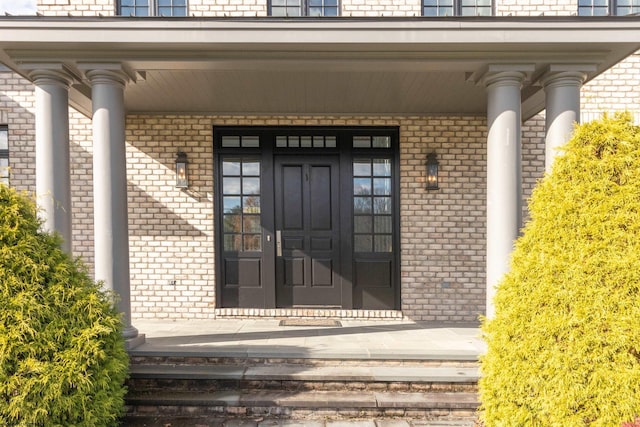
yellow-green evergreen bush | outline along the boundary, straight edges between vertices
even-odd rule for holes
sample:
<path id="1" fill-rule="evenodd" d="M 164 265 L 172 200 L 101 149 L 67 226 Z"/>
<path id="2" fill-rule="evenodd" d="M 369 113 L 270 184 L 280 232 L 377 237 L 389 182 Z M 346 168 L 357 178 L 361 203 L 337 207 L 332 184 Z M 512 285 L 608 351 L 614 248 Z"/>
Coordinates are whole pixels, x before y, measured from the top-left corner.
<path id="1" fill-rule="evenodd" d="M 124 381 L 127 374 L 128 360 L 121 332 L 122 324 L 111 298 L 92 281 L 82 264 L 62 251 L 59 246 L 59 237 L 41 231 L 34 202 L 4 185 L 0 185 L 0 425 L 37 427 L 62 426 L 94 427 L 115 425 L 124 407 Z"/>
<path id="2" fill-rule="evenodd" d="M 516 245 L 510 271 L 498 286 L 495 299 L 495 318 L 483 322 L 482 329 L 489 348 L 481 363 L 481 417 L 487 427 L 516 426 L 564 427 L 597 426 L 616 427 L 640 414 L 640 129 L 632 124 L 628 115 L 621 114 L 579 126 L 561 156 L 557 158 L 551 172 L 537 185 L 530 202 L 530 219 Z"/>

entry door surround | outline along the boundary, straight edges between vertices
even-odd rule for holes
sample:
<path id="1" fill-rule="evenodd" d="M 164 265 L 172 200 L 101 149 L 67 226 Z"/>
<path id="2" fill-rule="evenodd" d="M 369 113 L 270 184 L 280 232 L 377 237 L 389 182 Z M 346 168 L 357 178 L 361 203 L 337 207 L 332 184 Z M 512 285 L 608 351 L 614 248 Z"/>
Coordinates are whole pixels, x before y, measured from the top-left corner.
<path id="1" fill-rule="evenodd" d="M 398 129 L 394 127 L 259 127 L 222 126 L 214 128 L 216 248 L 216 282 L 217 306 L 223 308 L 297 308 L 302 307 L 344 309 L 400 309 L 399 234 Z"/>

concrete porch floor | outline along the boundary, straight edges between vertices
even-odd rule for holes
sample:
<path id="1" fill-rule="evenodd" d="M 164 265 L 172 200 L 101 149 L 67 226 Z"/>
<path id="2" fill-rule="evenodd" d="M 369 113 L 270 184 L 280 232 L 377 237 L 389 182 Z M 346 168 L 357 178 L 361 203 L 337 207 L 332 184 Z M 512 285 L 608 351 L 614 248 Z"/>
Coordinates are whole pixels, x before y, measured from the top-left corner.
<path id="1" fill-rule="evenodd" d="M 341 326 L 281 326 L 281 321 L 276 319 L 225 319 L 169 321 L 138 319 L 132 323 L 146 338 L 145 342 L 131 351 L 132 354 L 145 355 L 161 354 L 168 355 L 213 355 L 221 357 L 269 357 L 343 359 L 421 359 L 474 361 L 486 350 L 477 327 L 441 326 L 405 320 L 340 320 Z"/>

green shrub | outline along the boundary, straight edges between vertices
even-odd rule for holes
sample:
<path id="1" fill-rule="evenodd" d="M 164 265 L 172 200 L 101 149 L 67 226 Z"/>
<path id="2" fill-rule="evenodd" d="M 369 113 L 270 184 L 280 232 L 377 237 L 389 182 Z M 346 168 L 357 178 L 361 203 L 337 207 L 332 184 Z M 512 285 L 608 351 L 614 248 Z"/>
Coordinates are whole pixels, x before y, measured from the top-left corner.
<path id="1" fill-rule="evenodd" d="M 531 218 L 517 242 L 512 258 L 511 269 L 498 286 L 495 299 L 496 314 L 492 320 L 484 320 L 482 329 L 489 348 L 481 363 L 481 418 L 487 427 L 502 426 L 616 426 L 633 421 L 640 410 L 640 129 L 632 125 L 628 115 L 621 114 L 577 127 L 573 137 L 555 163 L 551 173 L 537 185 L 530 202 Z"/>
<path id="2" fill-rule="evenodd" d="M 0 187 L 0 426 L 102 426 L 115 425 L 124 407 L 124 381 L 127 374 L 128 360 L 121 332 L 122 326 L 120 317 L 115 310 L 112 297 L 101 292 L 98 285 L 93 282 L 80 262 L 71 258 L 59 248 L 59 237 L 40 231 L 34 202 L 4 185 Z"/>

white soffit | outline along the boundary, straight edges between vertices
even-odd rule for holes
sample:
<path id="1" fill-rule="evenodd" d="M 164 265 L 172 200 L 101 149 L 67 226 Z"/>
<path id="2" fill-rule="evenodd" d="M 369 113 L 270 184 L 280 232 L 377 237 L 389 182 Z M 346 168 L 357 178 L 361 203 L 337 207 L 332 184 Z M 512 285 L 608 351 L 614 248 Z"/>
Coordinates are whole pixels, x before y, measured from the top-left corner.
<path id="1" fill-rule="evenodd" d="M 474 77 L 492 64 L 533 64 L 534 71 L 523 89 L 523 116 L 531 116 L 544 106 L 542 91 L 536 83 L 537 77 L 555 64 L 589 64 L 588 79 L 596 76 L 640 48 L 640 18 L 616 17 L 603 19 L 565 18 L 532 18 L 448 19 L 402 18 L 353 19 L 195 18 L 180 19 L 3 17 L 0 21 L 0 62 L 23 74 L 20 64 L 38 62 L 61 62 L 74 71 L 84 62 L 118 62 L 132 71 L 135 81 L 127 86 L 125 97 L 129 112 L 187 112 L 284 114 L 289 113 L 312 114 L 417 114 L 440 113 L 484 114 L 486 107 L 485 89 L 473 83 Z M 88 113 L 90 90 L 86 83 L 75 86 L 71 93 L 72 103 Z"/>

